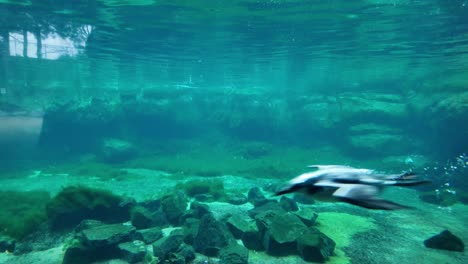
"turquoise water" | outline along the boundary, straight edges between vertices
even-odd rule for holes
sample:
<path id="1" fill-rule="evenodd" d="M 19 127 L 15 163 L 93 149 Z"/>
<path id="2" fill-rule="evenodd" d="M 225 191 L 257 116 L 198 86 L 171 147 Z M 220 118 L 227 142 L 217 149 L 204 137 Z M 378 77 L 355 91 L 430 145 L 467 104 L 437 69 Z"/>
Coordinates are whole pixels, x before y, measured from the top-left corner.
<path id="1" fill-rule="evenodd" d="M 247 197 L 252 188 L 259 187 L 266 199 L 275 200 L 274 192 L 290 179 L 309 170 L 306 166 L 313 164 L 334 164 L 373 169 L 386 174 L 413 171 L 433 183 L 412 188 L 391 187 L 382 195 L 390 200 L 416 208 L 412 210 L 390 211 L 369 210 L 349 204 L 318 201 L 311 205 L 299 202 L 299 212 L 310 210 L 318 214 L 314 227 L 337 243 L 327 263 L 412 263 L 421 259 L 424 263 L 467 263 L 466 253 L 425 248 L 423 241 L 447 228 L 466 243 L 468 234 L 465 224 L 467 220 L 468 73 L 468 2 L 464 0 L 358 0 L 338 1 L 328 0 L 226 1 L 220 0 L 62 1 L 26 1 L 0 0 L 0 193 L 4 209 L 0 214 L 0 235 L 13 237 L 17 248 L 1 248 L 0 261 L 7 263 L 60 263 L 78 232 L 72 229 L 85 218 L 98 219 L 106 224 L 129 221 L 136 226 L 135 211 L 143 210 L 153 217 L 164 209 L 149 207 L 144 203 L 158 203 L 180 190 L 187 201 L 203 203 L 224 227 L 228 213 L 241 216 L 257 225 L 259 220 L 246 214 L 256 206 L 252 201 L 240 204 L 234 200 Z M 248 249 L 248 263 L 307 263 L 308 259 L 293 249 Z M 117 216 L 110 212 L 95 215 L 86 205 L 112 207 L 101 195 L 102 189 L 133 200 L 131 208 Z M 76 201 L 62 205 L 74 213 L 72 218 L 56 219 L 55 204 L 70 186 L 84 188 L 86 199 L 74 192 Z M 229 263 L 223 254 L 211 254 L 186 241 L 185 246 L 195 248 L 196 256 L 192 263 Z M 85 253 L 97 258 L 76 260 L 80 263 L 126 258 L 111 245 L 114 254 L 100 256 L 108 247 Z M 187 223 L 180 219 L 159 226 L 167 238 L 171 229 L 185 228 Z M 148 243 L 145 261 L 155 263 L 152 243 Z M 56 221 L 65 223 L 66 229 L 55 230 Z"/>

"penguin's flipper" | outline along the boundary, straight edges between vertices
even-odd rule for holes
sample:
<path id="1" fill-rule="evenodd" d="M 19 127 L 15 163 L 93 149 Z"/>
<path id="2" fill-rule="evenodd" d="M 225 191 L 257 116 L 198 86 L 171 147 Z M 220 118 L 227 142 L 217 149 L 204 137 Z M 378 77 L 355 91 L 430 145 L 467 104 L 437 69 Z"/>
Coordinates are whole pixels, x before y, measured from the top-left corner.
<path id="1" fill-rule="evenodd" d="M 334 196 L 345 202 L 370 209 L 391 210 L 403 209 L 410 208 L 410 207 L 402 205 L 386 200 L 381 199 L 375 196 L 380 192 L 379 187 L 369 185 L 359 184 L 346 184 L 334 191 L 333 196 Z"/>

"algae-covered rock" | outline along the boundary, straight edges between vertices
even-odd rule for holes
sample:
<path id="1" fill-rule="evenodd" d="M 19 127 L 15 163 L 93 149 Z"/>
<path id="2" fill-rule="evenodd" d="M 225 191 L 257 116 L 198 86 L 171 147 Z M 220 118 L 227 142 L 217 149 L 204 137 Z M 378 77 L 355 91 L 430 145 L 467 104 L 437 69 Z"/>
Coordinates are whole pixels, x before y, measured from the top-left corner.
<path id="1" fill-rule="evenodd" d="M 227 200 L 228 203 L 236 205 L 240 205 L 244 204 L 248 202 L 247 196 L 241 193 L 235 193 L 228 195 Z"/>
<path id="2" fill-rule="evenodd" d="M 78 236 L 82 242 L 86 247 L 95 248 L 108 246 L 115 245 L 119 243 L 131 240 L 136 230 L 132 225 L 124 224 L 111 224 L 107 225 L 102 225 L 94 226 L 85 229 L 80 232 Z"/>
<path id="3" fill-rule="evenodd" d="M 101 223 L 98 221 L 93 221 L 85 220 L 77 228 L 73 237 L 66 246 L 63 262 L 65 264 L 92 263 L 96 261 L 108 260 L 120 256 L 122 252 L 122 250 L 118 248 L 118 244 L 128 242 L 132 240 L 136 228 L 127 224 L 111 224 L 109 225 Z"/>
<path id="4" fill-rule="evenodd" d="M 263 204 L 248 211 L 248 215 L 252 218 L 256 218 L 257 215 L 264 212 L 268 211 L 272 211 L 280 213 L 282 213 L 286 212 L 280 204 L 275 200 L 267 200 L 267 203 Z"/>
<path id="5" fill-rule="evenodd" d="M 81 186 L 73 186 L 65 188 L 54 197 L 47 205 L 47 215 L 52 228 L 55 229 L 72 228 L 85 219 L 95 219 L 110 223 L 124 222 L 129 220 L 130 216 L 130 209 L 133 205 L 132 201 L 123 198 L 113 194 L 108 191 Z"/>
<path id="6" fill-rule="evenodd" d="M 318 217 L 318 215 L 315 211 L 310 208 L 306 207 L 307 208 L 302 208 L 302 209 L 294 213 L 305 225 L 309 227 L 314 225 L 315 224 Z"/>
<path id="7" fill-rule="evenodd" d="M 188 196 L 197 198 L 203 195 L 208 197 L 212 197 L 211 201 L 212 200 L 218 200 L 224 197 L 225 193 L 224 192 L 224 186 L 223 181 L 215 179 L 209 179 L 211 180 L 204 179 L 206 180 L 191 180 L 184 183 L 177 184 L 176 188 L 179 190 L 183 190 Z M 209 200 L 209 198 L 206 199 Z"/>
<path id="8" fill-rule="evenodd" d="M 366 155 L 371 156 L 376 154 L 385 155 L 405 154 L 413 150 L 411 149 L 416 143 L 412 141 L 400 130 L 390 126 L 373 123 L 365 123 L 351 126 L 349 130 L 348 143 L 351 151 L 362 153 L 366 153 Z"/>
<path id="9" fill-rule="evenodd" d="M 260 188 L 256 187 L 254 187 L 250 189 L 248 193 L 248 202 L 252 203 L 255 207 L 260 206 L 268 202 L 268 200 L 263 193 Z"/>
<path id="10" fill-rule="evenodd" d="M 407 106 L 405 100 L 400 95 L 394 94 L 370 93 L 350 93 L 348 94 L 342 94 L 339 99 L 341 119 L 349 122 L 360 121 L 358 122 L 368 121 L 372 122 L 386 120 L 391 122 L 400 121 L 404 121 L 407 117 Z"/>
<path id="11" fill-rule="evenodd" d="M 187 208 L 187 204 L 188 202 L 185 196 L 182 192 L 179 191 L 167 196 L 163 197 L 161 201 L 161 206 L 162 210 L 165 214 L 169 222 L 174 225 L 178 225 L 182 224 L 182 217 Z"/>
<path id="12" fill-rule="evenodd" d="M 127 141 L 121 139 L 111 138 L 107 138 L 102 142 L 100 153 L 99 153 L 102 160 L 109 163 L 116 163 L 123 162 L 129 160 L 133 158 L 137 155 L 137 151 L 135 146 L 131 143 Z"/>
<path id="13" fill-rule="evenodd" d="M 157 227 L 152 227 L 154 228 L 143 229 L 137 230 L 135 234 L 135 239 L 141 240 L 142 241 L 147 244 L 153 243 L 154 242 L 161 238 L 162 238 L 163 234 L 161 229 Z"/>
<path id="14" fill-rule="evenodd" d="M 241 246 L 242 245 L 234 244 L 226 248 L 221 251 L 220 258 L 221 262 L 225 264 L 248 264 L 248 260 L 249 252 L 246 248 Z"/>
<path id="15" fill-rule="evenodd" d="M 448 230 L 444 230 L 444 231 L 424 241 L 424 245 L 429 248 L 441 249 L 445 250 L 454 251 L 464 252 L 464 244 L 462 240 L 458 237 L 453 234 L 449 231 Z"/>
<path id="16" fill-rule="evenodd" d="M 330 238 L 315 228 L 310 228 L 298 238 L 297 243 L 297 248 L 298 252 L 303 259 L 307 261 L 314 262 L 325 262 L 329 257 L 333 255 L 334 250 L 336 243 Z"/>
<path id="17" fill-rule="evenodd" d="M 134 241 L 125 242 L 121 243 L 117 246 L 120 251 L 120 258 L 128 262 L 129 263 L 141 263 L 143 260 L 147 253 L 146 246 L 144 242 L 138 240 L 134 240 Z"/>
<path id="18" fill-rule="evenodd" d="M 236 239 L 241 239 L 241 240 L 246 248 L 253 250 L 263 250 L 262 235 L 255 223 L 251 218 L 246 219 L 239 215 L 234 215 L 229 217 L 226 223 L 229 229 Z"/>
<path id="19" fill-rule="evenodd" d="M 215 219 L 211 214 L 206 214 L 208 215 L 203 216 L 200 223 L 198 232 L 194 239 L 193 247 L 196 251 L 203 254 L 207 256 L 218 256 L 221 249 L 227 246 L 232 242 L 232 238 L 229 233 L 226 227 L 220 222 Z"/>
<path id="20" fill-rule="evenodd" d="M 258 214 L 255 218 L 258 227 L 263 236 L 263 245 L 268 254 L 282 256 L 296 253 L 296 248 L 297 246 L 296 241 L 307 229 L 307 227 L 298 217 L 291 213 L 285 213 L 281 214 L 271 211 L 266 211 L 266 212 Z"/>
<path id="21" fill-rule="evenodd" d="M 141 206 L 137 206 L 133 208 L 132 209 L 130 215 L 131 221 L 133 226 L 134 226 L 138 229 L 143 229 L 155 226 L 159 226 L 160 222 L 157 218 L 158 216 Z"/>
<path id="22" fill-rule="evenodd" d="M 283 195 L 280 199 L 280 205 L 284 210 L 289 212 L 292 211 L 298 211 L 299 209 L 297 205 L 296 201 L 288 197 L 284 196 Z"/>
<path id="23" fill-rule="evenodd" d="M 195 257 L 195 253 L 192 247 L 187 245 L 183 243 L 184 236 L 181 232 L 173 231 L 169 236 L 161 239 L 153 243 L 153 251 L 155 256 L 159 259 L 160 263 L 186 263 L 192 261 Z"/>

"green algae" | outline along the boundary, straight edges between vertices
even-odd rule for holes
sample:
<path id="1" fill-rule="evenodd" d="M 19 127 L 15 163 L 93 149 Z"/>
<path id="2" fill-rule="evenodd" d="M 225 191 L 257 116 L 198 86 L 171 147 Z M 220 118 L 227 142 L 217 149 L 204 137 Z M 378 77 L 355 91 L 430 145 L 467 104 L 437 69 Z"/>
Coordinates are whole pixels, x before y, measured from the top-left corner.
<path id="1" fill-rule="evenodd" d="M 45 207 L 50 198 L 49 194 L 47 192 L 37 191 L 26 192 L 4 191 L 0 193 L 0 201 L 2 201 L 2 207 L 0 211 L 0 234 L 4 234 L 20 240 L 24 238 L 28 235 L 38 230 L 41 224 L 47 220 Z"/>
<path id="2" fill-rule="evenodd" d="M 318 229 L 336 242 L 335 256 L 332 257 L 328 263 L 339 264 L 351 263 L 351 259 L 347 257 L 343 249 L 351 244 L 352 237 L 356 234 L 369 231 L 376 228 L 376 225 L 373 220 L 365 217 L 345 213 L 329 212 L 319 213 L 318 221 Z"/>

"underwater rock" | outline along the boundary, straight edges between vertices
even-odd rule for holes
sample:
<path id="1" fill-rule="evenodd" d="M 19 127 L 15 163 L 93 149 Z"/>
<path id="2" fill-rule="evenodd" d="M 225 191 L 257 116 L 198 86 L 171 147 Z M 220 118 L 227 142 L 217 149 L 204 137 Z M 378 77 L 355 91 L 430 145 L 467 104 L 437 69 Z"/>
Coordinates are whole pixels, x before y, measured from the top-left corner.
<path id="1" fill-rule="evenodd" d="M 7 251 L 9 252 L 13 252 L 15 249 L 16 242 L 14 239 L 7 236 L 0 235 L 0 252 L 2 252 L 2 253 Z"/>
<path id="2" fill-rule="evenodd" d="M 427 130 L 429 137 L 434 140 L 433 144 L 437 146 L 442 155 L 448 157 L 452 157 L 460 154 L 466 152 L 466 147 L 468 144 L 468 123 L 465 121 L 468 114 L 468 92 L 461 93 L 454 93 L 450 94 L 444 93 L 434 97 L 432 104 L 427 105 L 427 107 L 422 110 L 422 117 L 426 122 L 429 128 Z"/>
<path id="3" fill-rule="evenodd" d="M 250 189 L 248 193 L 248 202 L 252 203 L 255 207 L 262 205 L 267 203 L 268 201 L 261 190 L 257 187 L 254 187 Z"/>
<path id="4" fill-rule="evenodd" d="M 305 207 L 300 210 L 294 213 L 306 226 L 310 227 L 314 225 L 315 224 L 318 217 L 318 214 L 311 209 L 312 208 Z"/>
<path id="5" fill-rule="evenodd" d="M 248 264 L 249 251 L 244 247 L 240 245 L 236 244 L 233 244 L 223 249 L 220 254 L 220 259 L 221 263 L 226 264 Z"/>
<path id="6" fill-rule="evenodd" d="M 375 154 L 384 155 L 404 154 L 412 150 L 415 143 L 408 140 L 401 131 L 392 127 L 373 123 L 365 123 L 363 124 L 355 125 L 350 128 L 350 133 L 348 137 L 348 142 L 350 150 L 351 151 L 362 153 L 370 156 Z"/>
<path id="7" fill-rule="evenodd" d="M 136 229 L 132 225 L 128 224 L 112 224 L 108 225 L 107 224 L 103 225 L 93 226 L 82 230 L 77 234 L 77 236 L 83 244 L 85 246 L 91 248 L 95 248 L 108 246 L 115 245 L 119 243 L 129 241 L 134 236 Z"/>
<path id="8" fill-rule="evenodd" d="M 100 220 L 107 223 L 115 223 L 128 221 L 130 218 L 130 208 L 132 208 L 134 201 L 115 195 L 108 191 L 81 186 L 72 186 L 65 188 L 54 197 L 46 206 L 47 215 L 52 229 L 57 230 L 75 227 L 83 220 L 88 219 L 93 219 Z"/>
<path id="9" fill-rule="evenodd" d="M 188 202 L 183 192 L 178 191 L 173 194 L 166 196 L 162 198 L 161 203 L 162 210 L 165 214 L 167 218 L 170 223 L 176 226 L 182 224 L 182 217 L 186 210 Z"/>
<path id="10" fill-rule="evenodd" d="M 153 243 L 154 242 L 163 237 L 162 229 L 155 227 L 152 228 L 144 229 L 137 230 L 134 237 L 136 238 L 134 239 L 140 240 L 147 244 Z"/>
<path id="11" fill-rule="evenodd" d="M 130 217 L 132 225 L 136 227 L 138 229 L 143 229 L 151 227 L 153 222 L 152 214 L 149 211 L 142 207 L 136 206 L 131 210 Z"/>
<path id="12" fill-rule="evenodd" d="M 109 225 L 103 224 L 98 221 L 83 221 L 77 228 L 73 238 L 66 247 L 63 262 L 65 264 L 90 263 L 97 261 L 115 258 L 116 256 L 120 256 L 121 252 L 117 245 L 121 243 L 127 242 L 132 240 L 135 232 L 135 227 L 128 224 L 113 224 Z"/>
<path id="13" fill-rule="evenodd" d="M 248 201 L 247 197 L 244 194 L 240 193 L 236 193 L 229 195 L 227 198 L 227 202 L 231 204 L 237 205 L 241 205 L 247 203 Z"/>
<path id="14" fill-rule="evenodd" d="M 161 207 L 161 200 L 157 199 L 153 199 L 155 200 L 148 200 L 141 202 L 138 203 L 139 206 L 143 207 L 149 211 L 152 212 L 158 211 Z"/>
<path id="15" fill-rule="evenodd" d="M 263 245 L 268 254 L 273 255 L 282 256 L 296 253 L 296 248 L 297 246 L 296 241 L 307 229 L 307 227 L 298 217 L 291 213 L 281 214 L 271 211 L 267 211 L 257 215 L 255 219 L 258 228 L 263 235 Z"/>
<path id="16" fill-rule="evenodd" d="M 198 231 L 194 239 L 193 245 L 195 250 L 196 251 L 207 256 L 218 256 L 221 249 L 229 245 L 232 239 L 226 227 L 221 222 L 216 220 L 211 214 L 206 214 L 208 215 L 203 216 L 200 223 Z"/>
<path id="17" fill-rule="evenodd" d="M 319 262 L 323 263 L 333 254 L 336 244 L 333 240 L 315 228 L 310 228 L 297 239 L 297 249 L 301 257 L 306 261 L 315 262 Z"/>
<path id="18" fill-rule="evenodd" d="M 279 203 L 282 208 L 286 211 L 290 212 L 291 211 L 298 211 L 299 209 L 295 201 L 292 199 L 288 197 L 284 196 L 282 196 Z"/>
<path id="19" fill-rule="evenodd" d="M 424 245 L 429 248 L 440 249 L 444 250 L 455 251 L 464 252 L 464 244 L 462 240 L 458 237 L 453 234 L 449 231 L 445 230 L 440 233 L 424 241 Z"/>
<path id="20" fill-rule="evenodd" d="M 248 215 L 252 218 L 254 218 L 260 213 L 267 211 L 273 211 L 281 213 L 285 213 L 286 212 L 280 204 L 275 200 L 269 200 L 267 203 L 260 206 L 254 208 L 248 211 Z"/>
<path id="21" fill-rule="evenodd" d="M 245 219 L 238 215 L 233 215 L 228 219 L 226 223 L 228 228 L 236 239 L 241 239 L 245 247 L 252 250 L 263 250 L 262 239 L 261 233 L 259 232 L 258 228 L 255 223 L 256 222 L 249 219 Z"/>
<path id="22" fill-rule="evenodd" d="M 102 160 L 109 163 L 118 163 L 126 161 L 131 159 L 135 157 L 137 153 L 136 148 L 132 143 L 119 139 L 112 138 L 108 138 L 103 141 L 99 155 Z"/>
<path id="23" fill-rule="evenodd" d="M 159 258 L 160 263 L 185 263 L 195 259 L 195 253 L 192 247 L 184 244 L 183 239 L 183 234 L 179 232 L 175 232 L 173 231 L 168 237 L 162 238 L 154 243 L 153 244 L 153 252 L 155 256 Z"/>
<path id="24" fill-rule="evenodd" d="M 137 240 L 121 243 L 117 246 L 120 251 L 120 258 L 128 262 L 129 263 L 141 263 L 147 253 L 145 242 Z"/>
<path id="25" fill-rule="evenodd" d="M 351 122 L 357 121 L 357 122 L 361 123 L 366 120 L 373 122 L 381 122 L 383 119 L 391 122 L 404 122 L 408 115 L 406 102 L 401 95 L 394 94 L 372 93 L 347 93 L 340 95 L 340 116 L 342 121 Z"/>
<path id="26" fill-rule="evenodd" d="M 331 128 L 335 127 L 340 120 L 339 109 L 340 111 L 340 104 L 335 100 L 324 100 L 323 96 L 309 96 L 303 104 L 295 111 L 297 111 L 294 116 L 295 122 L 296 123 L 303 127 L 306 127 L 308 131 L 316 131 L 320 130 L 324 131 Z"/>
<path id="27" fill-rule="evenodd" d="M 207 214 L 211 214 L 210 210 L 208 206 L 208 205 L 197 202 L 193 202 L 190 204 L 190 208 L 189 212 L 191 212 L 194 217 L 200 219 L 205 215 Z"/>
<path id="28" fill-rule="evenodd" d="M 194 242 L 195 237 L 197 234 L 199 229 L 200 221 L 199 219 L 193 218 L 186 218 L 183 226 L 184 242 L 190 245 L 192 245 Z"/>

